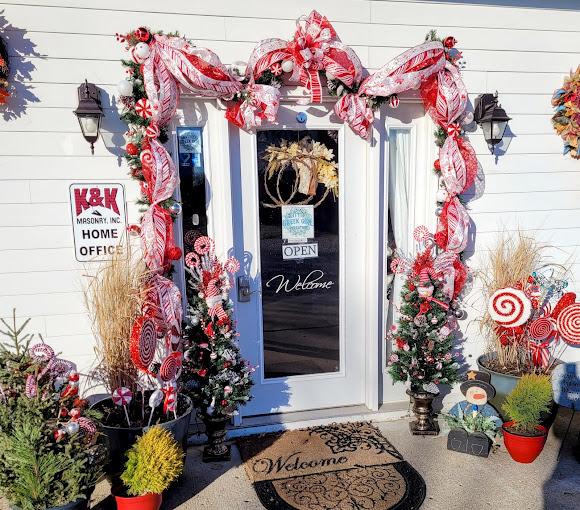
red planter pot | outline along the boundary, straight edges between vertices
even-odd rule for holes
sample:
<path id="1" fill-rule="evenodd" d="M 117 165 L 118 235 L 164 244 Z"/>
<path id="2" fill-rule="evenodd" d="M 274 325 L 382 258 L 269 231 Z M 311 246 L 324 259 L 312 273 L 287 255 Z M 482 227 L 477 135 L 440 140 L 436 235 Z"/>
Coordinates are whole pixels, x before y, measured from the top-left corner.
<path id="1" fill-rule="evenodd" d="M 510 421 L 503 424 L 502 428 L 505 446 L 513 460 L 520 463 L 531 463 L 537 458 L 544 448 L 547 436 L 547 428 L 541 425 L 537 426 L 537 430 L 543 433 L 539 436 L 523 436 L 506 430 L 513 425 L 514 421 Z"/>
<path id="2" fill-rule="evenodd" d="M 159 510 L 162 502 L 162 495 L 150 493 L 142 496 L 126 497 L 114 495 L 118 510 Z"/>

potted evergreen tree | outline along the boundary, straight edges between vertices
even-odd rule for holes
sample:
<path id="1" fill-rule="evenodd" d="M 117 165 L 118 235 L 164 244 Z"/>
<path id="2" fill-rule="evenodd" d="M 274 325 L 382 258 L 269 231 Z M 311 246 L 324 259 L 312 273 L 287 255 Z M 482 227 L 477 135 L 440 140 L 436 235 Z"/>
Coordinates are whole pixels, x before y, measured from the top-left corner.
<path id="1" fill-rule="evenodd" d="M 426 245 L 413 260 L 406 260 L 400 253 L 395 261 L 395 272 L 408 275 L 402 289 L 401 296 L 400 313 L 397 326 L 389 333 L 389 339 L 394 343 L 394 349 L 388 360 L 389 372 L 395 382 L 408 382 L 410 386 L 407 391 L 413 404 L 413 411 L 417 417 L 416 421 L 410 423 L 411 433 L 418 435 L 436 435 L 439 431 L 438 425 L 433 415 L 432 402 L 439 392 L 438 385 L 443 384 L 452 384 L 458 380 L 459 364 L 452 352 L 456 320 L 455 316 L 460 315 L 461 311 L 454 309 L 455 303 L 446 288 L 442 267 L 450 263 L 445 253 L 436 257 L 433 252 L 434 248 L 431 235 L 427 233 L 421 238 Z M 418 226 L 415 233 L 422 233 L 427 228 Z"/>
<path id="2" fill-rule="evenodd" d="M 155 426 L 149 429 L 140 437 L 136 441 L 127 452 L 127 460 L 121 477 L 123 488 L 113 488 L 113 493 L 119 510 L 159 510 L 162 502 L 162 493 L 179 477 L 183 470 L 184 454 L 180 446 L 169 431 L 159 426 Z"/>
<path id="3" fill-rule="evenodd" d="M 508 395 L 503 405 L 503 410 L 510 420 L 504 423 L 502 427 L 506 449 L 514 460 L 521 463 L 532 463 L 543 450 L 547 436 L 547 428 L 541 424 L 542 413 L 548 412 L 552 399 L 552 388 L 549 376 L 542 374 L 525 374 L 519 381 L 512 392 Z"/>
<path id="4" fill-rule="evenodd" d="M 0 345 L 0 494 L 7 498 L 13 510 L 84 510 L 95 485 L 102 474 L 107 452 L 104 436 L 98 433 L 95 414 L 87 410 L 87 403 L 78 397 L 78 376 L 73 363 L 57 357 L 52 349 L 43 342 L 32 345 L 33 335 L 23 333 L 28 321 L 18 327 L 14 311 L 12 325 L 2 320 L 5 330 L 1 332 L 10 340 Z"/>
<path id="5" fill-rule="evenodd" d="M 186 393 L 191 396 L 205 425 L 208 438 L 208 445 L 204 450 L 204 461 L 226 460 L 230 458 L 230 448 L 225 443 L 226 425 L 238 408 L 250 399 L 251 375 L 254 369 L 240 355 L 233 315 L 233 303 L 228 296 L 232 285 L 231 276 L 239 270 L 239 263 L 233 256 L 223 263 L 215 256 L 213 240 L 203 235 L 194 242 L 194 251 L 186 254 L 185 259 L 189 275 L 188 296 L 188 314 L 189 324 L 186 328 L 187 339 L 184 353 L 185 357 L 182 379 Z"/>

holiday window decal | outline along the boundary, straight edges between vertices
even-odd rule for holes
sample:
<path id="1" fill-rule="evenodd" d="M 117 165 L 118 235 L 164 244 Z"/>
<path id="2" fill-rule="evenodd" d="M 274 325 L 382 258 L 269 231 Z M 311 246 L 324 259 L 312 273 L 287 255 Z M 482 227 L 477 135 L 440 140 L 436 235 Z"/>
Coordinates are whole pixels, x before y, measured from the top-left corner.
<path id="1" fill-rule="evenodd" d="M 479 166 L 474 151 L 462 134 L 461 123 L 470 121 L 466 113 L 467 95 L 458 66 L 461 53 L 454 48 L 456 41 L 452 36 L 440 41 L 432 31 L 423 43 L 403 53 L 363 80 L 363 71 L 359 58 L 352 49 L 342 43 L 330 22 L 316 11 L 298 19 L 294 36 L 290 41 L 274 38 L 261 41 L 255 46 L 244 71 L 229 71 L 216 54 L 176 35 L 155 33 L 143 27 L 125 35 L 117 34 L 117 39 L 124 44 L 130 55 L 123 63 L 129 76 L 118 86 L 123 108 L 122 118 L 129 124 L 126 156 L 132 176 L 141 182 L 144 203 L 149 206 L 142 219 L 140 229 L 145 261 L 154 275 L 150 291 L 150 313 L 154 313 L 160 329 L 171 331 L 169 336 L 180 337 L 181 306 L 178 289 L 167 276 L 173 260 L 181 258 L 181 251 L 173 244 L 172 220 L 182 209 L 171 198 L 179 180 L 171 158 L 161 143 L 166 139 L 165 128 L 175 113 L 180 91 L 186 90 L 199 97 L 218 98 L 227 102 L 226 118 L 237 126 L 250 130 L 264 121 L 275 122 L 278 110 L 282 77 L 300 83 L 309 95 L 299 100 L 300 104 L 321 103 L 324 80 L 329 95 L 336 96 L 335 113 L 363 138 L 370 138 L 375 109 L 385 102 L 395 108 L 399 103 L 397 93 L 419 88 L 426 111 L 438 126 L 439 159 L 434 163 L 446 191 L 434 239 L 438 247 L 453 258 L 453 270 L 462 275 L 467 271 L 458 257 L 467 245 L 469 216 L 458 196 L 472 186 Z M 451 288 L 451 295 L 456 297 L 466 280 L 462 278 L 447 278 L 446 285 Z"/>

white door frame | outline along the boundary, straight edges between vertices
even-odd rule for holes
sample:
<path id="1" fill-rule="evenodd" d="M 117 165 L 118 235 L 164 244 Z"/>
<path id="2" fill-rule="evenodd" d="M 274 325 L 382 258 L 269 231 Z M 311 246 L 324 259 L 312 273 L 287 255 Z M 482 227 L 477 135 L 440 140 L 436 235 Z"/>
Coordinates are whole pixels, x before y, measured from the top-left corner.
<path id="1" fill-rule="evenodd" d="M 364 348 L 366 352 L 364 382 L 364 403 L 369 410 L 377 411 L 383 402 L 405 400 L 400 390 L 393 392 L 392 384 L 386 370 L 386 312 L 388 304 L 385 290 L 386 264 L 385 245 L 387 237 L 388 191 L 388 141 L 385 109 L 374 120 L 373 138 L 366 148 L 366 205 L 365 214 L 367 229 L 364 258 L 366 271 L 366 312 Z M 218 100 L 202 99 L 184 93 L 181 98 L 180 107 L 170 127 L 170 150 L 177 156 L 177 143 L 176 130 L 178 126 L 203 127 L 204 161 L 205 176 L 209 184 L 208 232 L 215 240 L 218 254 L 226 255 L 240 241 L 234 238 L 234 219 L 231 214 L 231 203 L 234 197 L 233 186 L 240 178 L 238 163 L 230 154 L 238 150 L 236 129 L 225 119 L 223 106 Z M 433 176 L 425 179 L 426 184 L 415 181 L 414 190 L 410 195 L 415 221 L 433 228 L 435 221 L 433 213 L 437 178 Z M 424 120 L 416 128 L 417 146 L 416 150 L 415 171 L 429 173 L 431 163 L 437 156 L 431 135 L 434 125 L 428 116 L 424 114 Z M 304 95 L 299 87 L 294 89 L 283 88 L 282 103 L 294 104 Z M 176 266 L 176 280 L 181 289 L 186 289 L 182 260 Z M 401 97 L 401 104 L 421 102 L 415 93 Z M 182 243 L 182 223 L 180 217 L 175 223 L 177 243 Z M 234 417 L 235 424 L 241 424 L 241 417 Z M 237 309 L 234 287 L 232 298 Z M 178 187 L 176 198 L 180 199 Z"/>

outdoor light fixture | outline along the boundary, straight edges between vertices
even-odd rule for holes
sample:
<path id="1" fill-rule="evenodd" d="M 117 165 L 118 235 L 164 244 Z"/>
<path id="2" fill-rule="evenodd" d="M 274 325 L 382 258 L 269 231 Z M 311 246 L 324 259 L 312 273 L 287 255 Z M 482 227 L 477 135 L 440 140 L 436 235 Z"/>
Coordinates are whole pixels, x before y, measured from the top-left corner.
<path id="1" fill-rule="evenodd" d="M 474 110 L 474 119 L 482 128 L 485 139 L 492 154 L 496 145 L 502 141 L 508 122 L 511 118 L 507 115 L 504 109 L 498 103 L 498 94 L 496 90 L 495 94 L 488 93 L 480 95 L 475 99 Z"/>
<path id="2" fill-rule="evenodd" d="M 74 112 L 78 119 L 84 138 L 90 143 L 92 155 L 94 153 L 94 144 L 97 140 L 99 136 L 100 127 L 103 111 L 101 105 L 99 89 L 93 84 L 86 81 L 78 87 L 78 107 Z"/>

